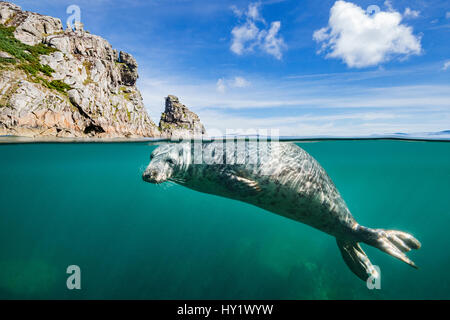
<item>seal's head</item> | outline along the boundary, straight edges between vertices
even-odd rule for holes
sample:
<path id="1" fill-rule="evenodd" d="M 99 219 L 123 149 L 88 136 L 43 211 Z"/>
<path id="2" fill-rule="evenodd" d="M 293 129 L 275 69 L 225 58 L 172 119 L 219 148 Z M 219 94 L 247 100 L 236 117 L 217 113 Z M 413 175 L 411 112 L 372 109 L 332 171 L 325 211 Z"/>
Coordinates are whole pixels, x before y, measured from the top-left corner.
<path id="1" fill-rule="evenodd" d="M 168 181 L 174 177 L 183 161 L 184 147 L 178 144 L 166 144 L 159 147 L 153 151 L 150 157 L 151 160 L 142 177 L 144 181 L 151 183 L 158 184 Z"/>

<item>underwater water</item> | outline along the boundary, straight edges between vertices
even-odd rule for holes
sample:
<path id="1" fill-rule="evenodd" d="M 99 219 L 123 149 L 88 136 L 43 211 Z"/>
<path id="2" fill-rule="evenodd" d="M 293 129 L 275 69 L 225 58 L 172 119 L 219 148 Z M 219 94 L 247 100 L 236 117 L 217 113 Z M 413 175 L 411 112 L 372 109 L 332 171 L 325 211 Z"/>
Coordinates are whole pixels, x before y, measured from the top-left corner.
<path id="1" fill-rule="evenodd" d="M 417 270 L 374 248 L 362 244 L 371 261 L 381 269 L 381 290 L 371 290 L 347 268 L 332 237 L 310 227 L 241 202 L 196 192 L 171 183 L 152 185 L 143 181 L 141 175 L 155 146 L 147 143 L 37 144 L 0 144 L 0 299 L 340 299 L 450 299 L 450 143 L 443 142 L 379 141 L 363 140 L 359 141 L 326 141 L 297 143 L 319 161 L 333 180 L 357 221 L 366 227 L 394 229 L 410 232 L 422 242 L 422 249 L 407 254 L 419 266 Z M 81 290 L 68 290 L 66 286 L 66 267 L 77 264 L 81 269 Z"/>

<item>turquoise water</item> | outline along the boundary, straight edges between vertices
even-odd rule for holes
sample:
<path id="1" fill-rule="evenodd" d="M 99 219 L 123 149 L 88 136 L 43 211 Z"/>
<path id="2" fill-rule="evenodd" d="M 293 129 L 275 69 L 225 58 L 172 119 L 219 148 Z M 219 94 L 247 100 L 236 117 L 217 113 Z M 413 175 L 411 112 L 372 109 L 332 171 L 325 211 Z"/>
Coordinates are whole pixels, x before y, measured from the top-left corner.
<path id="1" fill-rule="evenodd" d="M 358 222 L 366 226 L 409 231 L 422 242 L 422 249 L 408 254 L 421 269 L 416 270 L 374 248 L 363 246 L 373 263 L 381 267 L 381 290 L 368 290 L 365 284 L 350 272 L 344 263 L 333 238 L 309 227 L 243 203 L 200 193 L 172 184 L 152 185 L 142 181 L 141 174 L 149 161 L 149 154 L 156 147 L 143 143 L 90 144 L 0 144 L 0 298 L 39 299 L 53 298 L 66 299 L 311 299 L 449 299 L 450 293 L 450 143 L 439 142 L 377 141 L 323 141 L 298 144 L 320 162 L 334 181 Z M 81 290 L 66 289 L 66 267 L 73 264 L 81 267 Z"/>

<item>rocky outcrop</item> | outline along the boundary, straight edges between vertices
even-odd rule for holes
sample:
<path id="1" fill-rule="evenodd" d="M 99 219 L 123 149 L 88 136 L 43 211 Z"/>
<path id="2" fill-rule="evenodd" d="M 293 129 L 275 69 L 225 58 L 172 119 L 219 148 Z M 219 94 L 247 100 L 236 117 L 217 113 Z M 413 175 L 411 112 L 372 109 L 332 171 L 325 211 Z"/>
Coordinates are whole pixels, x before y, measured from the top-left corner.
<path id="1" fill-rule="evenodd" d="M 206 133 L 205 129 L 197 115 L 191 111 L 184 105 L 180 103 L 178 97 L 169 94 L 165 101 L 165 110 L 161 117 L 159 127 L 163 135 L 169 138 L 176 139 L 182 139 L 194 137 L 202 138 L 200 137 Z"/>
<path id="2" fill-rule="evenodd" d="M 16 26 L 14 33 L 15 38 L 24 43 L 32 46 L 41 43 L 43 35 L 52 34 L 63 31 L 63 27 L 61 22 L 59 19 L 30 12 L 22 11 L 20 7 L 11 3 L 0 1 L 0 24 L 11 26 Z"/>
<path id="3" fill-rule="evenodd" d="M 15 47 L 0 51 L 0 135 L 83 137 L 160 137 L 160 130 L 151 120 L 145 110 L 140 92 L 136 87 L 138 63 L 129 53 L 115 51 L 108 42 L 101 37 L 87 33 L 81 28 L 64 30 L 59 19 L 20 10 L 18 6 L 5 2 L 0 2 L 1 41 L 13 41 Z M 10 31 L 14 37 L 6 39 Z"/>

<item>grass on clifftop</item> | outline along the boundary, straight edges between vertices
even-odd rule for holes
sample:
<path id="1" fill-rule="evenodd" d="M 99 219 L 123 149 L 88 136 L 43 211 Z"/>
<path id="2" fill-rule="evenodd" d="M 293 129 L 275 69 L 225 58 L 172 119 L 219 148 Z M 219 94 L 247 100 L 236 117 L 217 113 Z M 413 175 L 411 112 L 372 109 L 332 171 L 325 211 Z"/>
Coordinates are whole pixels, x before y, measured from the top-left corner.
<path id="1" fill-rule="evenodd" d="M 15 27 L 7 27 L 1 24 L 0 25 L 0 50 L 9 54 L 14 58 L 0 58 L 0 64 L 17 64 L 19 68 L 20 68 L 30 75 L 35 76 L 39 73 L 49 76 L 55 71 L 47 65 L 40 64 L 39 59 L 39 55 L 46 55 L 56 51 L 57 49 L 49 47 L 44 44 L 40 44 L 33 46 L 28 45 L 21 42 L 14 37 Z"/>

